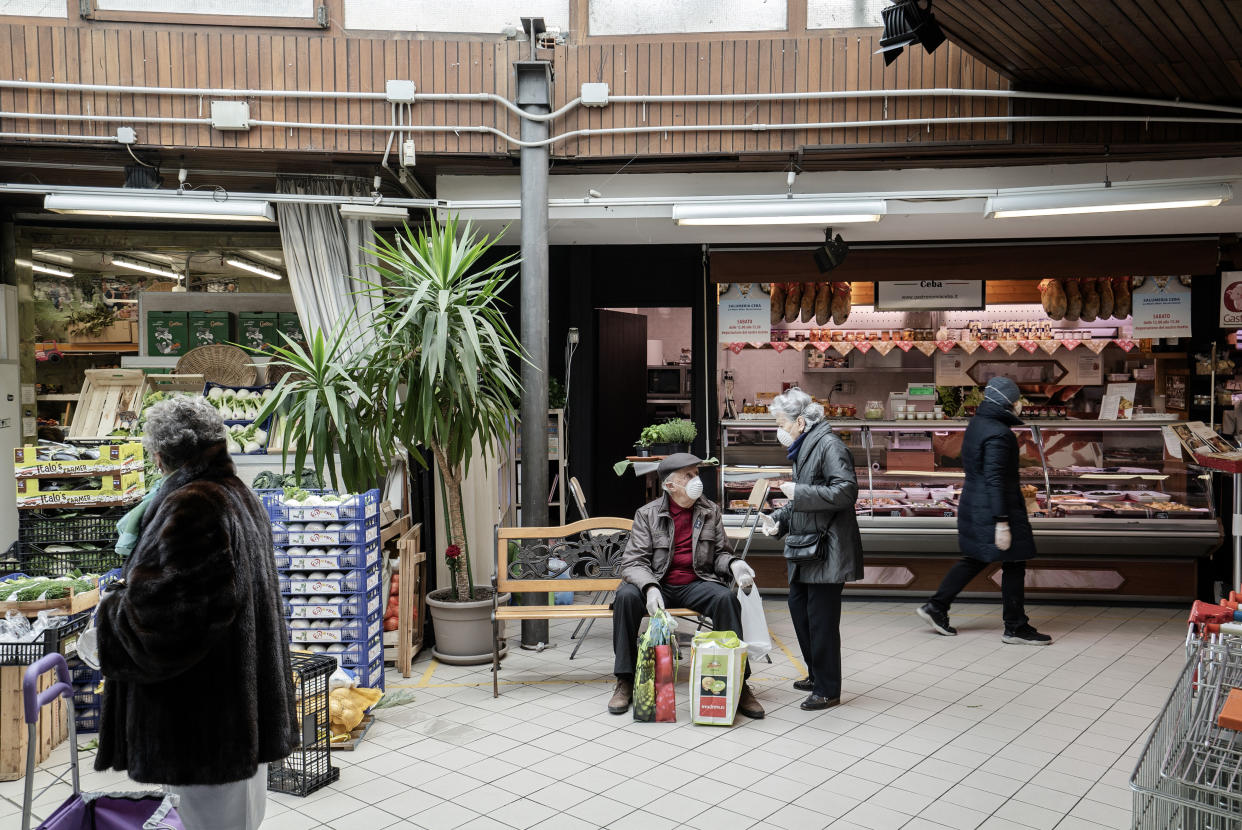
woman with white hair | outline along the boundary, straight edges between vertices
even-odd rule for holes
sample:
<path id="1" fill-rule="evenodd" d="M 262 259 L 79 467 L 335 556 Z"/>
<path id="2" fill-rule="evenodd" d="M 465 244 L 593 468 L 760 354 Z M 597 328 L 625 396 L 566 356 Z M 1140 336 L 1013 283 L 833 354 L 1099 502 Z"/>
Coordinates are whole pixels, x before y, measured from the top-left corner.
<path id="1" fill-rule="evenodd" d="M 268 517 L 256 494 L 240 481 L 228 453 L 222 416 L 205 399 L 183 397 L 156 404 L 148 413 L 143 444 L 167 477 L 140 517 L 136 544 L 124 567 L 122 582 L 103 596 L 96 618 L 97 658 L 105 680 L 96 768 L 126 771 L 134 781 L 163 785 L 180 796 L 179 812 L 187 830 L 253 830 L 262 822 L 266 803 L 266 764 L 285 758 L 299 743 L 288 643 Z"/>
<path id="2" fill-rule="evenodd" d="M 789 503 L 764 519 L 764 534 L 784 536 L 789 588 L 788 604 L 802 655 L 808 666 L 808 677 L 793 684 L 795 689 L 811 692 L 800 708 L 818 711 L 839 704 L 842 684 L 840 623 L 843 584 L 863 577 L 862 546 L 855 511 L 857 486 L 852 453 L 824 419 L 823 408 L 797 387 L 775 398 L 769 409 L 776 419 L 778 440 L 786 447 L 794 478 L 780 486 Z"/>

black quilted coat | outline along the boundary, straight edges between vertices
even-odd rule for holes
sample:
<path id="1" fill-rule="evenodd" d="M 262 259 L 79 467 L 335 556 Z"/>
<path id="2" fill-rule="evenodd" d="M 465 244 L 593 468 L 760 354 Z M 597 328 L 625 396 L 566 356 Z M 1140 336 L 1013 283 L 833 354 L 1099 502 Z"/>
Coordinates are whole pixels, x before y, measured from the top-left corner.
<path id="1" fill-rule="evenodd" d="M 1021 561 L 1033 558 L 1036 553 L 1033 535 L 1020 488 L 1019 467 L 1019 444 L 1011 428 L 1022 423 L 1011 411 L 990 400 L 985 400 L 968 426 L 963 440 L 962 457 L 965 479 L 957 517 L 960 550 L 964 555 L 987 562 Z M 994 544 L 997 517 L 1007 517 L 1013 542 L 1008 550 L 1000 551 Z"/>

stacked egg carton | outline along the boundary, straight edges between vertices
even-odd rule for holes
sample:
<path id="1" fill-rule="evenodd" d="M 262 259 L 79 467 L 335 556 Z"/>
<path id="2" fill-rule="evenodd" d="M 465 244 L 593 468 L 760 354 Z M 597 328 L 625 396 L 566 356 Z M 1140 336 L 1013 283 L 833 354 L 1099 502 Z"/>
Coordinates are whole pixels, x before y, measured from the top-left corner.
<path id="1" fill-rule="evenodd" d="M 263 495 L 271 518 L 277 565 L 292 649 L 335 656 L 340 665 L 357 673 L 362 687 L 383 688 L 382 606 L 380 593 L 381 563 L 378 516 L 379 490 L 343 496 L 340 501 L 329 501 L 316 494 L 302 503 L 287 502 L 277 493 Z"/>

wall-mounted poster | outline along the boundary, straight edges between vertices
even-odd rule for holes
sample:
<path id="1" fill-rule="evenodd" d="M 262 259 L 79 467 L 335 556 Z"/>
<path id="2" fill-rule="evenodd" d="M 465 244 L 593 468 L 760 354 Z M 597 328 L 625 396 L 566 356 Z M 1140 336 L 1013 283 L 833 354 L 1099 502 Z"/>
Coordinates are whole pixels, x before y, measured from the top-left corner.
<path id="1" fill-rule="evenodd" d="M 1188 408 L 1188 369 L 1174 370 L 1170 369 L 1165 371 L 1164 382 L 1165 407 L 1167 412 L 1186 412 Z"/>
<path id="2" fill-rule="evenodd" d="M 771 339 L 770 311 L 770 296 L 762 290 L 760 283 L 733 283 L 720 296 L 718 306 L 718 339 L 719 343 L 765 342 Z"/>
<path id="3" fill-rule="evenodd" d="M 1189 337 L 1191 333 L 1191 289 L 1175 277 L 1147 277 L 1142 285 L 1132 292 L 1132 325 L 1134 338 L 1172 338 Z"/>

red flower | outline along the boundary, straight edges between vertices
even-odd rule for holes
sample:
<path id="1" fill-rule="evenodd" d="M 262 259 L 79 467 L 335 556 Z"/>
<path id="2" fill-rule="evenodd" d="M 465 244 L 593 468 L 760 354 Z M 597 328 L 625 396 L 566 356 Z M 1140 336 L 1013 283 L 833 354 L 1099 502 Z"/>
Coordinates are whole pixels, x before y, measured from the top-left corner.
<path id="1" fill-rule="evenodd" d="M 461 550 L 459 546 L 455 545 L 449 545 L 446 549 L 444 554 L 447 559 L 457 559 L 461 554 Z"/>

